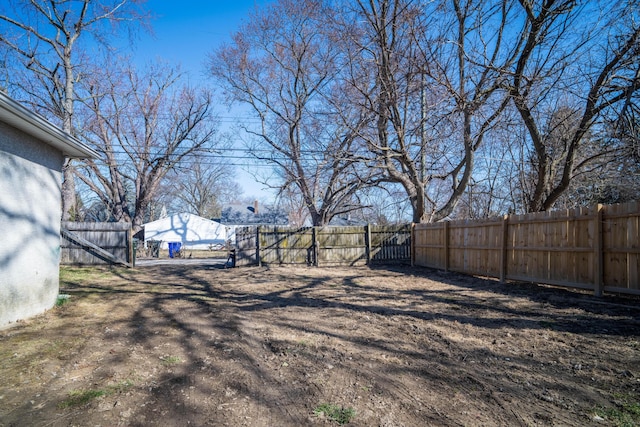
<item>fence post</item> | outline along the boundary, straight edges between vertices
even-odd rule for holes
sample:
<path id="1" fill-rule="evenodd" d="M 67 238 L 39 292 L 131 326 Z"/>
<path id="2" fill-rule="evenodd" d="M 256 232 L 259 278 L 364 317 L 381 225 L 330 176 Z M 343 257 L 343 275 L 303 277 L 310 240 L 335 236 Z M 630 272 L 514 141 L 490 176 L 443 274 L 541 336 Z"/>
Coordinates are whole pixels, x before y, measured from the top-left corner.
<path id="1" fill-rule="evenodd" d="M 256 260 L 258 264 L 259 267 L 262 267 L 262 263 L 260 251 L 260 235 L 261 227 L 257 225 L 256 230 Z"/>
<path id="2" fill-rule="evenodd" d="M 371 265 L 371 227 L 368 223 L 365 227 L 365 231 L 366 259 L 367 265 Z"/>
<path id="3" fill-rule="evenodd" d="M 594 235 L 594 254 L 595 258 L 594 263 L 594 295 L 598 297 L 602 296 L 603 290 L 603 267 L 604 263 L 603 256 L 604 258 L 603 243 L 603 229 L 602 225 L 603 221 L 603 204 L 597 204 L 595 208 L 594 222 L 595 220 Z"/>
<path id="4" fill-rule="evenodd" d="M 445 272 L 449 272 L 449 234 L 450 236 L 449 227 L 449 221 L 444 221 L 444 231 L 443 229 L 444 235 L 444 264 L 445 264 L 444 268 Z"/>
<path id="5" fill-rule="evenodd" d="M 317 227 L 313 225 L 312 230 L 312 236 L 313 256 L 314 260 L 313 261 L 313 265 L 316 267 L 320 266 L 319 265 L 319 243 L 317 239 Z"/>
<path id="6" fill-rule="evenodd" d="M 410 257 L 411 267 L 415 267 L 415 228 L 416 224 L 412 222 L 411 224 L 410 233 Z"/>
<path id="7" fill-rule="evenodd" d="M 508 227 L 509 215 L 504 215 L 502 222 L 502 232 L 500 262 L 500 283 L 505 283 L 507 275 L 507 266 L 508 254 L 507 250 L 508 244 Z"/>
<path id="8" fill-rule="evenodd" d="M 127 260 L 131 265 L 135 267 L 135 257 L 136 255 L 133 246 L 133 236 L 132 227 L 130 227 L 127 231 L 126 235 L 128 250 L 128 255 L 129 259 Z"/>

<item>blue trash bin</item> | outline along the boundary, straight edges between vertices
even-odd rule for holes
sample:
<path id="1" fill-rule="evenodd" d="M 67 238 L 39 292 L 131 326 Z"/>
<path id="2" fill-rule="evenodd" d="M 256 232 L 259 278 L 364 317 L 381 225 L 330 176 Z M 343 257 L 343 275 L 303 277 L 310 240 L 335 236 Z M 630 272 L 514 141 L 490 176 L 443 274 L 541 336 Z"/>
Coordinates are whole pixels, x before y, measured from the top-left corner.
<path id="1" fill-rule="evenodd" d="M 178 242 L 169 242 L 169 258 L 173 258 L 179 251 L 180 253 L 180 248 L 182 245 L 182 243 Z"/>

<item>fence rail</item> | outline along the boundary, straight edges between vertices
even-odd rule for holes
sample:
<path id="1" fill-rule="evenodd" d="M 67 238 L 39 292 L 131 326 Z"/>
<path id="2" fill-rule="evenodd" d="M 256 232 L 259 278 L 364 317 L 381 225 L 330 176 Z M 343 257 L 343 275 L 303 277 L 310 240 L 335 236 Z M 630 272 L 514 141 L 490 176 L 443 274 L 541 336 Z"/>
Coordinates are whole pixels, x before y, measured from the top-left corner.
<path id="1" fill-rule="evenodd" d="M 515 215 L 480 221 L 455 221 L 432 224 L 415 224 L 413 231 L 413 263 L 417 265 L 498 278 L 503 281 L 514 280 L 543 283 L 589 289 L 599 296 L 604 291 L 640 294 L 640 202 L 614 205 L 521 215 Z"/>
<path id="2" fill-rule="evenodd" d="M 349 226 L 345 227 L 335 226 L 297 228 L 276 226 L 243 227 L 236 230 L 236 265 L 267 264 L 302 264 L 319 266 L 340 265 L 359 265 L 381 263 L 411 263 L 411 225 L 389 226 L 369 226 Z"/>

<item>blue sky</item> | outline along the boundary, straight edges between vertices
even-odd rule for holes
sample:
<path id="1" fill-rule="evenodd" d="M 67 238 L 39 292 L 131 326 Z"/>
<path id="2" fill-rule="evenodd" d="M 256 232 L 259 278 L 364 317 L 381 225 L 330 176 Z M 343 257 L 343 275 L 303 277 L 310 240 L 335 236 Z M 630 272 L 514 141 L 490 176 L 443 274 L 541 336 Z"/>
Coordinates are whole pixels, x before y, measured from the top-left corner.
<path id="1" fill-rule="evenodd" d="M 152 60 L 158 57 L 172 63 L 181 63 L 183 71 L 189 74 L 191 79 L 202 80 L 203 65 L 208 53 L 221 43 L 229 40 L 231 34 L 239 29 L 240 25 L 248 19 L 248 15 L 256 7 L 265 4 L 265 0 L 233 0 L 229 1 L 215 0 L 185 0 L 181 1 L 169 0 L 150 0 L 145 4 L 155 18 L 151 22 L 155 36 L 143 34 L 137 44 L 135 50 L 135 55 L 140 59 Z"/>
<path id="2" fill-rule="evenodd" d="M 180 1 L 168 0 L 147 0 L 146 7 L 155 17 L 151 23 L 154 35 L 141 34 L 132 53 L 138 62 L 142 63 L 161 59 L 172 64 L 180 64 L 181 70 L 188 75 L 191 84 L 211 84 L 204 74 L 207 55 L 222 43 L 229 41 L 232 33 L 238 31 L 242 23 L 248 21 L 248 16 L 255 8 L 265 4 L 269 0 L 184 0 Z M 268 190 L 263 190 L 262 185 L 257 183 L 250 174 L 236 166 L 237 180 L 244 191 L 243 196 L 254 198 L 267 202 L 272 201 L 273 193 Z M 222 105 L 217 114 L 223 116 L 234 116 Z M 229 124 L 225 119 L 221 131 L 226 131 Z"/>

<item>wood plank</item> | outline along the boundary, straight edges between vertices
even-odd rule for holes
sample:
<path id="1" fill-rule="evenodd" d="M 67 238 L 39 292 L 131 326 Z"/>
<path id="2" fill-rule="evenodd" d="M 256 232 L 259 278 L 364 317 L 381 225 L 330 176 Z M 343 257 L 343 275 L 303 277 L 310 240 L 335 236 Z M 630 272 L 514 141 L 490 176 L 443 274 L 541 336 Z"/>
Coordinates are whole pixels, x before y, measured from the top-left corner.
<path id="1" fill-rule="evenodd" d="M 593 268 L 593 274 L 594 292 L 595 296 L 602 296 L 604 288 L 603 275 L 604 264 L 603 237 L 603 230 L 602 226 L 603 218 L 603 206 L 599 204 L 595 207 L 596 213 L 594 221 L 594 234 L 593 255 L 594 259 Z"/>
<path id="2" fill-rule="evenodd" d="M 444 224 L 443 235 L 443 239 L 444 249 L 443 247 L 444 254 L 443 252 L 444 260 L 444 269 L 445 271 L 449 271 L 450 266 L 449 249 L 449 238 L 450 240 L 449 232 L 450 234 L 449 226 L 449 222 L 445 220 Z"/>
<path id="3" fill-rule="evenodd" d="M 640 226 L 640 215 L 631 215 L 632 212 L 637 213 L 640 209 L 640 202 L 636 202 L 629 205 L 627 209 L 630 215 L 627 219 L 627 261 L 628 277 L 627 288 L 635 290 L 640 289 Z"/>
<path id="4" fill-rule="evenodd" d="M 133 264 L 126 261 L 103 249 L 91 242 L 87 240 L 75 233 L 68 230 L 64 228 L 61 228 L 61 233 L 63 237 L 81 246 L 85 249 L 92 252 L 92 256 L 93 255 L 99 258 L 103 258 L 115 264 L 122 265 L 130 268 L 133 267 Z"/>
<path id="5" fill-rule="evenodd" d="M 565 281 L 551 280 L 540 280 L 532 281 L 530 277 L 526 276 L 509 275 L 507 278 L 509 280 L 533 283 L 547 284 L 550 285 L 567 287 L 576 288 L 580 289 L 593 290 L 593 286 L 591 285 L 579 283 Z"/>
<path id="6" fill-rule="evenodd" d="M 501 227 L 500 246 L 500 252 L 499 267 L 500 271 L 499 275 L 499 279 L 501 283 L 505 283 L 508 269 L 508 249 L 507 251 L 509 236 L 508 230 L 509 226 L 509 215 L 504 215 L 502 221 Z"/>

